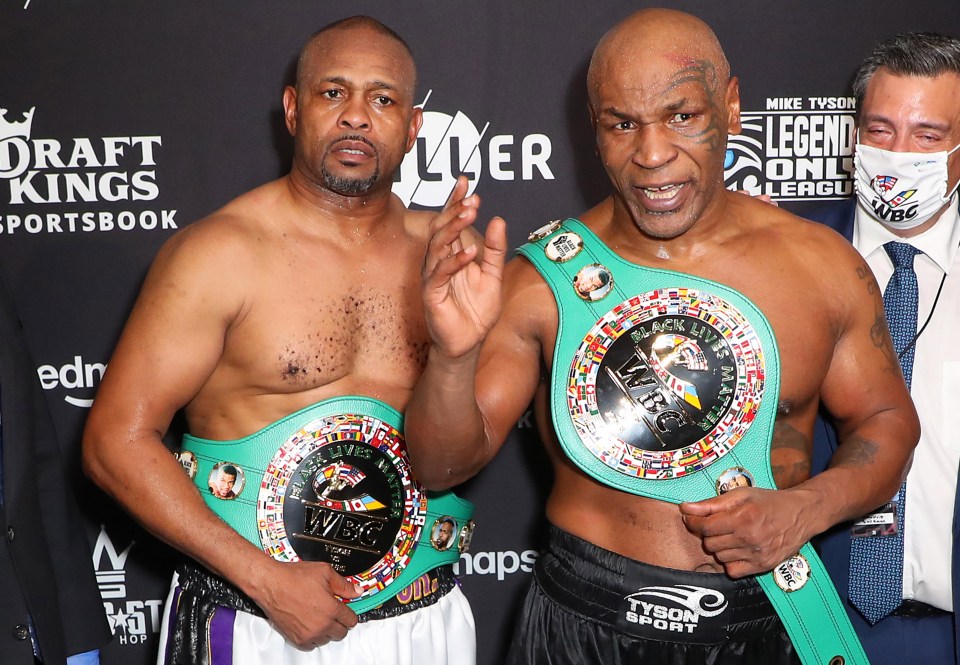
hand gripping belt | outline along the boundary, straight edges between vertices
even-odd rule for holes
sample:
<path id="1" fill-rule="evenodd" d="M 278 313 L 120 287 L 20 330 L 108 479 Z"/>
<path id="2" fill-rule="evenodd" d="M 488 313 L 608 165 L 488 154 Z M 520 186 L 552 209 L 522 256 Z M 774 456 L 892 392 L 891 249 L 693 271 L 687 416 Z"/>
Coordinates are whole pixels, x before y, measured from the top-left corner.
<path id="1" fill-rule="evenodd" d="M 724 285 L 686 274 L 641 267 L 616 256 L 579 220 L 569 219 L 540 228 L 518 252 L 532 262 L 555 293 L 560 321 L 552 368 L 551 406 L 557 435 L 566 454 L 586 473 L 615 489 L 673 503 L 702 500 L 725 491 L 724 483 L 735 475 L 746 475 L 756 487 L 776 489 L 770 465 L 770 449 L 779 393 L 779 357 L 772 329 L 760 311 L 740 293 Z M 804 665 L 862 665 L 868 662 L 842 603 L 814 549 L 807 542 L 796 555 L 757 579 L 781 618 Z M 593 274 L 592 291 L 574 288 L 580 272 Z"/>
<path id="2" fill-rule="evenodd" d="M 473 531 L 472 504 L 449 492 L 425 491 L 412 476 L 402 435 L 402 415 L 382 402 L 366 397 L 343 397 L 323 401 L 289 415 L 240 441 L 214 441 L 186 435 L 178 458 L 192 476 L 208 506 L 243 537 L 279 561 L 324 560 L 364 591 L 349 604 L 358 614 L 378 607 L 430 570 L 454 562 L 468 547 Z M 218 498 L 209 487 L 218 466 L 229 465 L 238 470 L 232 498 Z M 437 540 L 443 522 L 451 525 L 445 541 Z"/>

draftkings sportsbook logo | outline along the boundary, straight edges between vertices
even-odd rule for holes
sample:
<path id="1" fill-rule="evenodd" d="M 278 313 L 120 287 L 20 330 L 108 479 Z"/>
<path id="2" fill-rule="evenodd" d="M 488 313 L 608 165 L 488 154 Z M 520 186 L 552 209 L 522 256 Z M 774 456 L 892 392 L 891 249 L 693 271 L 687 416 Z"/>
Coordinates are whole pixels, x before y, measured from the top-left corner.
<path id="1" fill-rule="evenodd" d="M 145 643 L 148 637 L 157 634 L 160 629 L 163 603 L 163 599 L 151 599 L 147 600 L 129 599 L 126 582 L 126 562 L 136 541 L 131 541 L 122 552 L 118 550 L 102 525 L 94 550 L 93 559 L 97 581 L 109 625 L 118 643 L 122 645 Z"/>
<path id="2" fill-rule="evenodd" d="M 20 119 L 7 118 L 8 110 L 0 107 L 0 199 L 10 214 L 0 215 L 0 235 L 107 232 L 141 230 L 176 230 L 175 210 L 152 209 L 149 203 L 158 200 L 160 191 L 157 181 L 157 160 L 162 144 L 161 136 L 78 137 L 69 139 L 39 138 L 33 136 L 36 106 L 20 114 Z"/>
<path id="3" fill-rule="evenodd" d="M 852 193 L 855 99 L 848 97 L 795 97 L 791 98 L 767 98 L 765 111 L 741 111 L 742 134 L 728 137 L 725 164 L 725 180 L 728 189 L 745 190 L 752 195 L 765 194 L 779 201 L 827 200 L 844 198 Z"/>
<path id="4" fill-rule="evenodd" d="M 536 133 L 523 136 L 508 134 L 488 136 L 491 123 L 487 122 L 480 128 L 460 110 L 451 115 L 440 111 L 426 110 L 432 89 L 419 106 L 423 111 L 423 123 L 413 148 L 404 158 L 393 186 L 393 192 L 399 196 L 407 206 L 414 204 L 424 207 L 442 207 L 453 188 L 458 175 L 463 174 L 469 179 L 468 195 L 474 192 L 482 176 L 487 175 L 496 180 L 506 181 L 542 179 L 553 180 L 554 176 L 548 163 L 552 153 L 552 144 L 548 135 Z"/>

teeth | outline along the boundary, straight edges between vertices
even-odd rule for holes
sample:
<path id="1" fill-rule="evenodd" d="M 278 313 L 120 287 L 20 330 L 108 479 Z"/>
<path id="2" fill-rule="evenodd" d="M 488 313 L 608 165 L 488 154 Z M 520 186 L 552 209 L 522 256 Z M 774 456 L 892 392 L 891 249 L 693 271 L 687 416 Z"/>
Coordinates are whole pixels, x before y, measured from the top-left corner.
<path id="1" fill-rule="evenodd" d="M 654 200 L 664 200 L 672 198 L 679 192 L 683 185 L 666 185 L 658 188 L 642 188 L 645 194 L 650 198 Z"/>
<path id="2" fill-rule="evenodd" d="M 363 151 L 354 149 L 342 149 L 341 152 L 345 152 L 345 153 L 361 155 L 365 154 Z"/>

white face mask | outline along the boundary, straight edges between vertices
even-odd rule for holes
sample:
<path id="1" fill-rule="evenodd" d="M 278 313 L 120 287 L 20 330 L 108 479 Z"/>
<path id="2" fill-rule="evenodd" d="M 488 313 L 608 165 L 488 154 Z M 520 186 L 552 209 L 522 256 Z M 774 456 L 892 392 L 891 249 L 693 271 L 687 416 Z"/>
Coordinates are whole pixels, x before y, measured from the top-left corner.
<path id="1" fill-rule="evenodd" d="M 873 218 L 891 229 L 900 230 L 915 228 L 930 219 L 949 201 L 957 187 L 947 194 L 948 168 L 947 162 L 949 155 L 956 151 L 960 145 L 951 150 L 927 153 L 911 152 L 895 152 L 864 145 L 858 141 L 855 152 L 855 189 L 860 204 Z"/>

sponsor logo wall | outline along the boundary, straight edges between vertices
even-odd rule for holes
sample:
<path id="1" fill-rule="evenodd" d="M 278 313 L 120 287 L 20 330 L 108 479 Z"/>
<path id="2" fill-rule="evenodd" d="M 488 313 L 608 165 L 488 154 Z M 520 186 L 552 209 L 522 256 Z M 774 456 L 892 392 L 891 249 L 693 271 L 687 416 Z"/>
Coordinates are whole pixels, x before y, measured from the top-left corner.
<path id="1" fill-rule="evenodd" d="M 396 29 L 410 44 L 418 61 L 423 129 L 397 174 L 393 191 L 411 208 L 441 207 L 461 172 L 483 199 L 481 221 L 502 214 L 514 248 L 545 221 L 579 214 L 599 201 L 609 190 L 591 141 L 583 77 L 592 47 L 605 31 L 639 4 L 618 0 L 589 8 L 569 0 L 549 4 L 497 1 L 465 5 L 428 1 L 415 8 L 363 0 L 321 4 L 292 0 L 281 7 L 252 3 L 171 3 L 23 0 L 1 5 L 0 84 L 0 267 L 12 288 L 37 364 L 37 373 L 55 415 L 68 459 L 76 461 L 82 426 L 135 293 L 162 241 L 240 193 L 284 173 L 292 149 L 280 113 L 280 93 L 301 44 L 316 27 L 353 14 L 369 13 Z M 728 142 L 724 174 L 728 188 L 768 195 L 793 211 L 852 194 L 855 105 L 847 85 L 857 63 L 876 41 L 899 31 L 960 26 L 960 4 L 920 0 L 906 17 L 892 1 L 781 5 L 745 0 L 733 17 L 724 3 L 681 0 L 672 5 L 698 14 L 716 28 L 741 83 L 743 133 Z M 502 663 L 514 619 L 547 530 L 542 515 L 551 477 L 548 460 L 538 444 L 533 415 L 527 411 L 496 461 L 458 492 L 477 504 L 475 537 L 456 567 L 476 614 L 480 665 Z M 104 665 L 142 665 L 153 662 L 162 610 L 175 557 L 136 527 L 73 468 L 94 553 L 92 561 L 114 640 L 103 652 Z M 639 590 L 628 602 L 624 619 L 666 632 L 692 629 L 719 605 L 709 598 L 659 597 Z"/>

